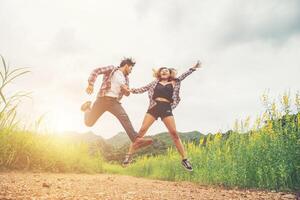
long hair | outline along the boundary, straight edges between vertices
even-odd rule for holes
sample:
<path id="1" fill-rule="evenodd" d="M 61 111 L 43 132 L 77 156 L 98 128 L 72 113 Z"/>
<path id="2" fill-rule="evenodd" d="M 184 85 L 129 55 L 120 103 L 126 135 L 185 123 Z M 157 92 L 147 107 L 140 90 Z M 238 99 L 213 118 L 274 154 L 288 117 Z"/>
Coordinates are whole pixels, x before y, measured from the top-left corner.
<path id="1" fill-rule="evenodd" d="M 157 69 L 152 69 L 153 73 L 153 77 L 155 77 L 155 78 L 160 80 L 161 79 L 160 74 L 160 72 L 164 69 L 168 69 L 170 73 L 170 75 L 169 80 L 173 80 L 176 79 L 177 72 L 176 69 L 173 68 L 161 67 Z"/>

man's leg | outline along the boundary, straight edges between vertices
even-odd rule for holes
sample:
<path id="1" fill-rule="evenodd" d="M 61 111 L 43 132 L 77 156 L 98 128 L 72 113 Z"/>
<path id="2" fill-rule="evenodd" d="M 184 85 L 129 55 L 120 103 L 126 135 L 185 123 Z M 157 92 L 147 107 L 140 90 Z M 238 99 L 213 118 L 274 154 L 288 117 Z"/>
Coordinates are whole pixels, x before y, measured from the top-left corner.
<path id="1" fill-rule="evenodd" d="M 97 98 L 92 107 L 93 108 L 87 108 L 84 112 L 84 121 L 86 125 L 86 126 L 92 127 L 95 123 L 103 113 L 107 110 L 106 108 L 106 104 L 105 99 L 101 98 Z"/>
<path id="2" fill-rule="evenodd" d="M 129 118 L 126 112 L 120 103 L 116 100 L 112 100 L 110 106 L 108 107 L 108 111 L 110 112 L 118 119 L 125 130 L 131 141 L 134 142 L 137 136 L 137 132 L 135 131 Z"/>
<path id="3" fill-rule="evenodd" d="M 147 113 L 146 114 L 143 121 L 142 125 L 138 133 L 138 138 L 143 138 L 150 126 L 155 122 L 156 118 L 155 118 L 151 115 Z M 137 147 L 133 144 L 136 144 L 136 142 L 130 145 L 127 155 L 128 154 L 132 154 L 138 149 L 138 145 Z"/>

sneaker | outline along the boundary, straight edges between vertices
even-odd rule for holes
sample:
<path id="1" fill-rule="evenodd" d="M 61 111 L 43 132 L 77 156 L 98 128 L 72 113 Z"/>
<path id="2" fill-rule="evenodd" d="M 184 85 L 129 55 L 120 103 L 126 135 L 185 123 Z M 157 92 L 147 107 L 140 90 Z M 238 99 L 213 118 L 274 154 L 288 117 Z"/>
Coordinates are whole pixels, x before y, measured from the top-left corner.
<path id="1" fill-rule="evenodd" d="M 81 110 L 82 111 L 84 112 L 88 109 L 90 109 L 91 103 L 91 101 L 89 101 L 85 102 L 83 105 L 82 103 Z"/>
<path id="2" fill-rule="evenodd" d="M 134 150 L 135 150 L 151 145 L 153 143 L 153 139 L 151 138 L 137 138 L 133 144 L 133 146 Z"/>
<path id="3" fill-rule="evenodd" d="M 125 167 L 126 167 L 130 164 L 131 164 L 133 159 L 132 158 L 132 154 L 126 154 L 124 161 L 122 162 L 122 166 Z"/>
<path id="4" fill-rule="evenodd" d="M 191 164 L 188 159 L 183 159 L 181 163 L 184 168 L 188 171 L 193 171 L 192 165 Z"/>

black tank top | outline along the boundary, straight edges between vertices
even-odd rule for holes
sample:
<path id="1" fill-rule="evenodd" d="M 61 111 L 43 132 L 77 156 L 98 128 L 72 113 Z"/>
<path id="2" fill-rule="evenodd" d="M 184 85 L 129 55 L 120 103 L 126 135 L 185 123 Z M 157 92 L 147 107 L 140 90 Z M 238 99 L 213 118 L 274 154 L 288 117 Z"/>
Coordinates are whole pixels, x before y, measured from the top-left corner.
<path id="1" fill-rule="evenodd" d="M 159 97 L 162 98 L 164 98 L 170 101 L 171 102 L 173 102 L 172 95 L 173 97 L 173 85 L 174 84 L 170 83 L 166 85 L 162 85 L 161 83 L 158 83 L 155 88 L 154 90 L 153 99 L 155 99 Z"/>

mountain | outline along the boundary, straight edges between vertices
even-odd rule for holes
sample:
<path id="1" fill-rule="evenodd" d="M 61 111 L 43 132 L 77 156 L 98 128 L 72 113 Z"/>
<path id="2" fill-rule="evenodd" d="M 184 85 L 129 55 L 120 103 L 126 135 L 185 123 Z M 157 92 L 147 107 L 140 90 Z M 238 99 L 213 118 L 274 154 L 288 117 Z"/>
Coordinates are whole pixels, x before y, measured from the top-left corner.
<path id="1" fill-rule="evenodd" d="M 114 147 L 107 143 L 105 139 L 102 137 L 93 133 L 93 132 L 80 133 L 74 132 L 65 132 L 63 135 L 59 136 L 65 139 L 67 139 L 74 142 L 83 142 L 88 144 L 89 146 L 89 150 L 91 154 L 97 154 L 99 151 L 104 158 L 109 157 L 114 157 L 113 155 Z"/>
<path id="2" fill-rule="evenodd" d="M 119 132 L 118 134 L 106 140 L 107 143 L 115 147 L 120 147 L 130 142 L 130 141 L 126 133 L 124 132 Z M 185 142 L 191 141 L 195 142 L 199 141 L 201 137 L 204 137 L 204 135 L 197 131 L 194 131 L 190 132 L 179 132 L 179 135 L 181 139 Z M 168 132 L 163 132 L 155 135 L 149 136 L 147 136 L 160 141 L 161 141 L 167 144 L 168 146 L 173 144 L 172 138 L 170 136 Z"/>
<path id="3" fill-rule="evenodd" d="M 128 150 L 130 143 L 131 143 L 126 133 L 120 132 L 114 136 L 108 139 L 105 139 L 100 136 L 93 133 L 94 132 L 80 133 L 73 132 L 69 132 L 60 137 L 66 138 L 69 140 L 76 142 L 84 142 L 89 144 L 90 151 L 93 155 L 100 151 L 101 155 L 108 161 L 117 162 L 121 162 L 125 155 Z M 153 138 L 154 142 L 152 145 L 137 152 L 136 156 L 147 155 L 157 155 L 165 153 L 168 148 L 171 147 L 175 148 L 171 137 L 168 132 L 163 132 L 158 134 L 150 136 L 146 136 Z M 206 137 L 198 131 L 193 131 L 191 132 L 180 132 L 179 135 L 183 142 L 193 142 L 198 144 L 201 137 Z"/>
<path id="4" fill-rule="evenodd" d="M 106 140 L 106 142 L 114 147 L 120 147 L 130 142 L 130 140 L 128 136 L 125 132 L 119 132 L 119 133 L 112 137 Z"/>
<path id="5" fill-rule="evenodd" d="M 99 140 L 104 141 L 106 140 L 101 136 L 97 135 L 90 131 L 90 132 L 83 133 L 73 132 L 63 132 L 65 133 L 60 136 L 61 137 L 75 141 L 79 141 L 79 142 L 81 141 L 89 143 L 92 142 Z"/>
<path id="6" fill-rule="evenodd" d="M 165 153 L 167 149 L 171 147 L 175 148 L 175 146 L 168 132 L 163 132 L 158 134 L 150 136 L 146 136 L 153 138 L 154 141 L 152 145 L 146 148 L 142 149 L 137 152 L 136 156 L 147 155 L 157 155 Z M 126 133 L 122 132 L 121 132 L 106 141 L 108 144 L 114 147 L 114 150 L 113 157 L 106 157 L 108 161 L 121 161 L 124 157 L 126 153 L 128 150 L 130 143 L 130 141 Z M 193 131 L 191 132 L 180 132 L 179 135 L 183 143 L 192 142 L 198 144 L 201 138 L 206 136 L 197 131 Z"/>
<path id="7" fill-rule="evenodd" d="M 203 137 L 204 137 L 204 135 L 197 131 L 194 131 L 190 132 L 180 132 L 178 133 L 180 137 L 183 142 L 192 142 L 199 143 L 200 138 Z M 173 145 L 173 142 L 171 137 L 168 132 L 162 132 L 164 133 L 160 133 L 153 136 L 153 139 L 156 139 L 165 142 L 169 147 L 169 145 Z"/>

